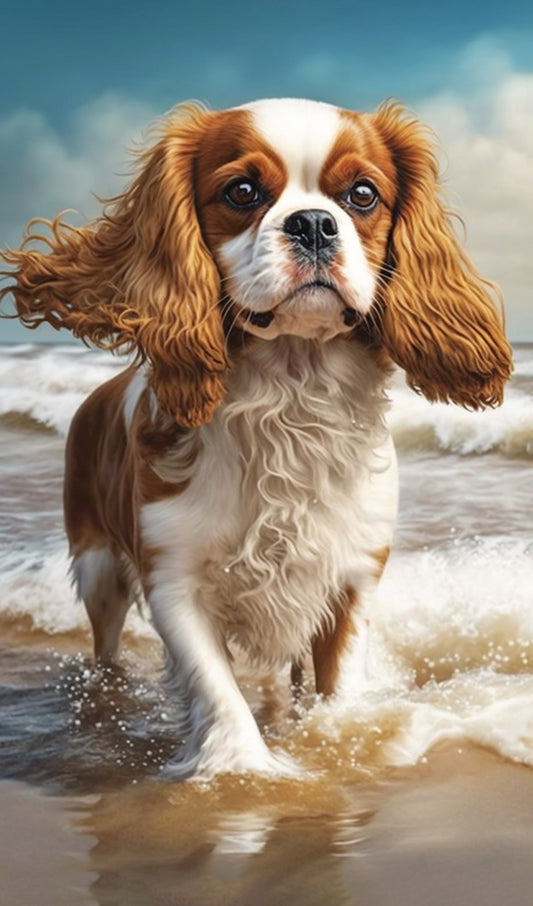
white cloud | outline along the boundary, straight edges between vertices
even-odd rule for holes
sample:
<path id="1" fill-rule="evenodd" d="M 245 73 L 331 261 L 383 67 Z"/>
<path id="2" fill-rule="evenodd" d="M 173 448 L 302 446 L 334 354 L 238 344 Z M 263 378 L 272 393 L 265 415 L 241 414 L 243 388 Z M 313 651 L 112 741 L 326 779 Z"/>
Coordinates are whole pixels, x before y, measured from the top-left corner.
<path id="1" fill-rule="evenodd" d="M 514 72 L 501 53 L 493 57 L 488 53 L 486 75 L 483 79 L 481 48 L 491 51 L 492 42 L 477 42 L 472 48 L 472 67 L 475 78 L 465 78 L 470 90 L 463 95 L 457 90 L 428 99 L 417 107 L 417 114 L 434 128 L 444 149 L 443 166 L 445 181 L 452 206 L 464 217 L 467 230 L 466 246 L 482 274 L 498 282 L 504 291 L 509 335 L 516 340 L 533 339 L 533 74 Z M 468 76 L 468 54 L 464 54 L 461 71 Z"/>
<path id="2" fill-rule="evenodd" d="M 60 134 L 37 112 L 27 109 L 18 111 L 0 121 L 0 172 L 3 176 L 0 185 L 0 247 L 18 247 L 26 224 L 33 217 L 51 218 L 64 209 L 74 209 L 80 216 L 68 215 L 70 223 L 82 223 L 98 214 L 102 206 L 95 196 L 110 196 L 120 191 L 126 180 L 118 174 L 127 172 L 129 164 L 128 149 L 141 140 L 143 132 L 154 117 L 155 111 L 146 105 L 124 97 L 109 93 L 78 109 L 72 117 L 64 134 Z M 0 325 L 0 341 L 27 341 L 30 336 L 24 328 L 15 321 L 1 320 Z M 57 332 L 43 324 L 34 338 L 42 342 L 71 341 L 67 331 Z"/>
<path id="3" fill-rule="evenodd" d="M 0 171 L 7 176 L 2 180 L 0 216 L 0 244 L 18 244 L 24 227 L 29 219 L 36 216 L 52 217 L 61 210 L 71 208 L 79 212 L 83 220 L 95 216 L 102 207 L 93 195 L 105 196 L 114 194 L 125 181 L 118 174 L 128 169 L 127 147 L 133 145 L 154 116 L 154 111 L 146 105 L 108 93 L 76 111 L 63 135 L 54 130 L 41 114 L 28 109 L 18 111 L 0 122 Z"/>

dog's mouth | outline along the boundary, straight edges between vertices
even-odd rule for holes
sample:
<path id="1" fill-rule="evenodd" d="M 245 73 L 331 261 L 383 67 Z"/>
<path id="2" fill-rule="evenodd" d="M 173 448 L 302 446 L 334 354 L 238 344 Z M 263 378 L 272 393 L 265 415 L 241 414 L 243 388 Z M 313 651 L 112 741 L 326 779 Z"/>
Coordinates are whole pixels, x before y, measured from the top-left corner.
<path id="1" fill-rule="evenodd" d="M 269 327 L 276 318 L 276 310 L 281 307 L 284 303 L 291 302 L 295 299 L 303 294 L 313 294 L 325 292 L 336 295 L 341 303 L 343 302 L 338 290 L 334 284 L 324 280 L 316 279 L 297 288 L 297 290 L 285 298 L 272 309 L 265 311 L 255 311 L 251 309 L 243 309 L 241 313 L 246 322 L 260 329 L 265 329 Z M 351 306 L 344 306 L 341 311 L 342 321 L 346 327 L 355 327 L 362 319 L 362 315 L 355 309 Z"/>

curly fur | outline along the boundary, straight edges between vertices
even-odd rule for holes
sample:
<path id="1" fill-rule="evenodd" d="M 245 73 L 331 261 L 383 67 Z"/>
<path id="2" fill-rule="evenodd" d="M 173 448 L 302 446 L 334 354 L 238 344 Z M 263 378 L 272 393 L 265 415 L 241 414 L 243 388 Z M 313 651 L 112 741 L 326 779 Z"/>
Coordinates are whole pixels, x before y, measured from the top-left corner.
<path id="1" fill-rule="evenodd" d="M 373 555 L 387 535 L 389 511 L 380 515 L 377 490 L 380 475 L 391 468 L 391 451 L 384 416 L 388 403 L 383 389 L 384 371 L 352 343 L 320 344 L 289 338 L 274 345 L 264 344 L 243 354 L 229 382 L 227 399 L 209 430 L 215 433 L 214 445 L 218 458 L 230 443 L 235 446 L 240 472 L 240 508 L 235 520 L 226 514 L 229 524 L 215 553 L 211 551 L 202 570 L 201 593 L 228 631 L 256 661 L 278 664 L 303 654 L 308 640 L 333 618 L 329 607 L 344 594 L 343 579 L 349 559 L 361 593 L 365 575 L 374 571 Z M 365 494 L 362 488 L 375 483 L 376 493 Z M 345 538 L 345 546 L 333 540 L 340 536 Z M 196 490 L 192 486 L 188 492 L 192 499 Z M 222 478 L 222 462 L 216 475 Z M 332 551 L 325 550 L 331 538 Z"/>
<path id="2" fill-rule="evenodd" d="M 101 347 L 136 352 L 139 358 L 148 360 L 151 366 L 151 381 L 162 408 L 184 425 L 194 426 L 208 420 L 223 397 L 222 375 L 227 366 L 223 330 L 218 308 L 220 282 L 217 269 L 201 235 L 194 203 L 193 176 L 195 156 L 211 114 L 188 105 L 163 122 L 157 144 L 139 156 L 140 173 L 124 193 L 109 201 L 101 218 L 81 229 L 60 221 L 32 221 L 20 251 L 6 251 L 2 258 L 16 270 L 7 274 L 17 281 L 1 290 L 0 298 L 12 292 L 18 317 L 30 329 L 45 321 L 57 329 L 65 328 L 82 339 Z M 36 240 L 48 246 L 47 252 L 28 248 Z M 51 236 L 38 231 L 39 226 L 49 227 Z"/>
<path id="3" fill-rule="evenodd" d="M 504 387 L 510 372 L 510 352 L 497 311 L 488 292 L 499 294 L 494 284 L 482 279 L 454 236 L 450 213 L 441 201 L 438 180 L 438 165 L 427 129 L 396 105 L 385 105 L 376 113 L 374 124 L 392 152 L 397 171 L 398 194 L 390 240 L 390 263 L 381 295 L 383 310 L 380 325 L 380 339 L 394 360 L 406 371 L 409 384 L 432 401 L 453 402 L 472 409 L 496 406 L 502 402 Z"/>

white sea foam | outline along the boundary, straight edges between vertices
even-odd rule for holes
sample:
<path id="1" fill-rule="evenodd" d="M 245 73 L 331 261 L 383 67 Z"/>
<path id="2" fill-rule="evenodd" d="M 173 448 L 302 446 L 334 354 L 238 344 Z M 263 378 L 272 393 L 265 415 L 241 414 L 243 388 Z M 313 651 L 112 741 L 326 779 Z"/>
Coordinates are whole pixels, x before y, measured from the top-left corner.
<path id="1" fill-rule="evenodd" d="M 526 347 L 518 350 L 515 358 L 514 375 L 522 377 L 533 377 L 533 356 L 530 348 Z"/>
<path id="2" fill-rule="evenodd" d="M 69 560 L 65 545 L 62 540 L 54 551 L 44 555 L 31 549 L 4 554 L 1 559 L 0 596 L 0 618 L 12 621 L 22 618 L 29 618 L 32 627 L 53 637 L 84 629 L 90 635 L 88 618 L 83 604 L 76 600 L 69 574 Z M 138 636 L 154 636 L 149 622 L 133 607 L 126 626 L 127 630 Z"/>
<path id="3" fill-rule="evenodd" d="M 125 358 L 116 358 L 103 352 L 86 350 L 73 346 L 51 347 L 8 347 L 0 350 L 0 417 L 9 413 L 23 415 L 65 436 L 74 413 L 90 392 L 128 365 Z"/>
<path id="4" fill-rule="evenodd" d="M 446 550 L 420 551 L 393 557 L 384 575 L 378 606 L 370 617 L 364 681 L 356 686 L 341 701 L 320 703 L 303 721 L 303 733 L 321 737 L 331 744 L 348 737 L 354 741 L 354 762 L 358 762 L 370 739 L 375 739 L 371 759 L 390 765 L 416 764 L 435 745 L 444 741 L 469 741 L 495 751 L 508 758 L 533 766 L 533 609 L 530 602 L 533 585 L 533 544 L 492 537 L 476 543 L 455 545 Z"/>
<path id="5" fill-rule="evenodd" d="M 423 398 L 406 389 L 395 387 L 391 394 L 392 405 L 389 414 L 389 422 L 398 450 L 431 449 L 463 455 L 477 454 L 493 451 L 497 451 L 511 457 L 533 456 L 533 398 L 524 392 L 509 390 L 504 403 L 500 408 L 483 411 L 471 411 L 440 403 L 430 404 Z"/>
<path id="6" fill-rule="evenodd" d="M 447 740 L 473 742 L 533 767 L 533 609 L 530 602 L 533 585 L 533 545 L 503 537 L 492 537 L 442 548 L 394 555 L 385 572 L 378 604 L 372 612 L 366 646 L 364 671 L 354 666 L 354 687 L 336 702 L 321 702 L 305 713 L 287 742 L 300 755 L 302 740 L 310 734 L 329 745 L 348 736 L 355 740 L 354 759 L 359 764 L 370 739 L 378 740 L 369 760 L 391 765 L 416 764 L 434 744 Z M 0 593 L 0 614 L 5 618 L 30 617 L 35 628 L 55 636 L 88 626 L 84 608 L 76 602 L 67 575 L 67 560 L 64 550 L 56 550 L 40 561 L 15 562 L 3 572 Z M 133 611 L 127 628 L 137 636 L 154 636 L 149 624 Z"/>

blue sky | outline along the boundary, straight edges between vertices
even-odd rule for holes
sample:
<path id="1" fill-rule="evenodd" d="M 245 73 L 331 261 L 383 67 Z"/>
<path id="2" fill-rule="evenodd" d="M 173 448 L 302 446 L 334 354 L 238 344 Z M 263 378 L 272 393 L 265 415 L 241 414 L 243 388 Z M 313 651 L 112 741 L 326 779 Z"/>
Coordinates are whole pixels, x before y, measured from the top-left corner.
<path id="1" fill-rule="evenodd" d="M 289 0 L 170 3 L 135 0 L 85 4 L 31 1 L 11 5 L 0 14 L 3 34 L 2 63 L 4 91 L 0 92 L 0 245 L 18 245 L 25 222 L 35 215 L 52 216 L 61 208 L 74 208 L 87 218 L 99 213 L 93 194 L 114 194 L 124 182 L 117 174 L 126 171 L 127 148 L 140 138 L 152 119 L 180 101 L 197 97 L 215 107 L 231 106 L 261 96 L 285 95 L 313 97 L 356 109 L 371 109 L 387 96 L 399 98 L 436 129 L 443 147 L 443 169 L 451 203 L 466 219 L 468 248 L 483 273 L 501 283 L 507 302 L 509 333 L 514 340 L 533 339 L 533 270 L 531 212 L 533 204 L 533 15 L 531 3 L 449 0 L 445 3 L 329 0 L 294 3 Z M 33 334 L 5 321 L 0 323 L 0 340 L 68 339 L 45 331 Z"/>

